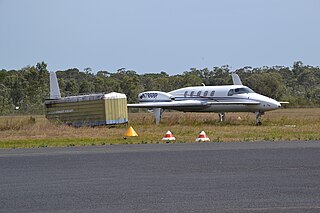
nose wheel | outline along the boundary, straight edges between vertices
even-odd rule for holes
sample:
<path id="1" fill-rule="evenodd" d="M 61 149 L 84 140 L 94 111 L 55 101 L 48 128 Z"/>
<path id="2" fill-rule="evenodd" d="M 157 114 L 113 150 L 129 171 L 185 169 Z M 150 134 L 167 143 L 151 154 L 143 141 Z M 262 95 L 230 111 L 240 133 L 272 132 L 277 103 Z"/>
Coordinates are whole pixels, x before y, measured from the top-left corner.
<path id="1" fill-rule="evenodd" d="M 263 114 L 264 116 L 264 112 L 258 112 L 254 113 L 256 114 L 256 125 L 258 126 L 262 125 L 262 123 L 261 118 Z"/>

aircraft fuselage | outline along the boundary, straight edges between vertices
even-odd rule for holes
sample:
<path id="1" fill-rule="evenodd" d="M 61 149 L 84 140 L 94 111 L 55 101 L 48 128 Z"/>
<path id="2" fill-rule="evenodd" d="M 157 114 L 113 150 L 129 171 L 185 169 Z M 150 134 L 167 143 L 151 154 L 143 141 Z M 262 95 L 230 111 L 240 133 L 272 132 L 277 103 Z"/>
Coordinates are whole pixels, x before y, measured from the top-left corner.
<path id="1" fill-rule="evenodd" d="M 222 122 L 225 112 L 252 112 L 256 113 L 256 120 L 257 124 L 261 124 L 260 117 L 264 112 L 274 110 L 280 108 L 281 106 L 280 102 L 266 96 L 256 93 L 248 87 L 243 85 L 225 85 L 223 86 L 198 86 L 181 88 L 170 92 L 152 91 L 143 92 L 138 95 L 139 103 L 135 104 L 128 104 L 128 107 L 135 108 L 145 108 L 152 109 L 156 119 L 156 123 L 159 123 L 162 113 L 166 109 L 170 109 L 187 112 L 218 112 Z"/>

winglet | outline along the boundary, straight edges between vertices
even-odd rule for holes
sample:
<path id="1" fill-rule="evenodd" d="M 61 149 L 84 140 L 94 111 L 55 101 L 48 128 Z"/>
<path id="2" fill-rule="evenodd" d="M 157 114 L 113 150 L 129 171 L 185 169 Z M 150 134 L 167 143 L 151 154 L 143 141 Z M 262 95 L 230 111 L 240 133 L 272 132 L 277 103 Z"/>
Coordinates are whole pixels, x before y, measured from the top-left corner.
<path id="1" fill-rule="evenodd" d="M 59 86 L 56 74 L 55 72 L 50 72 L 50 99 L 60 99 L 61 97 Z"/>
<path id="2" fill-rule="evenodd" d="M 234 86 L 235 85 L 242 85 L 242 83 L 240 77 L 234 72 L 231 73 L 231 74 Z"/>

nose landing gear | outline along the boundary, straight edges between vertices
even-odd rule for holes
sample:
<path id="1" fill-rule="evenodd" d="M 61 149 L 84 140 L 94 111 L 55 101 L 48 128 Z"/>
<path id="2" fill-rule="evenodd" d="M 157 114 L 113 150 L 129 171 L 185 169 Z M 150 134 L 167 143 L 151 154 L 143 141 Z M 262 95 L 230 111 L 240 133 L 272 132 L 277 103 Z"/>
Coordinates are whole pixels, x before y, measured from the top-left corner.
<path id="1" fill-rule="evenodd" d="M 262 125 L 262 123 L 261 118 L 263 114 L 264 116 L 264 112 L 258 112 L 254 113 L 256 114 L 256 125 L 258 126 Z"/>

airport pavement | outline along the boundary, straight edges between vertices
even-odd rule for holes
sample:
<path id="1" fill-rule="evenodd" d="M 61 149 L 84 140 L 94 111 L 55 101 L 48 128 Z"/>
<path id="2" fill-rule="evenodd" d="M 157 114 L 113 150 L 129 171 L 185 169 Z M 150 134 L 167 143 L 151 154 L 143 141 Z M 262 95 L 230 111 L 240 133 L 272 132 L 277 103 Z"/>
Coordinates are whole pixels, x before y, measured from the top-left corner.
<path id="1" fill-rule="evenodd" d="M 320 141 L 292 142 L 207 143 L 163 144 L 119 145 L 91 147 L 47 148 L 31 149 L 0 149 L 0 212 L 320 212 Z"/>

